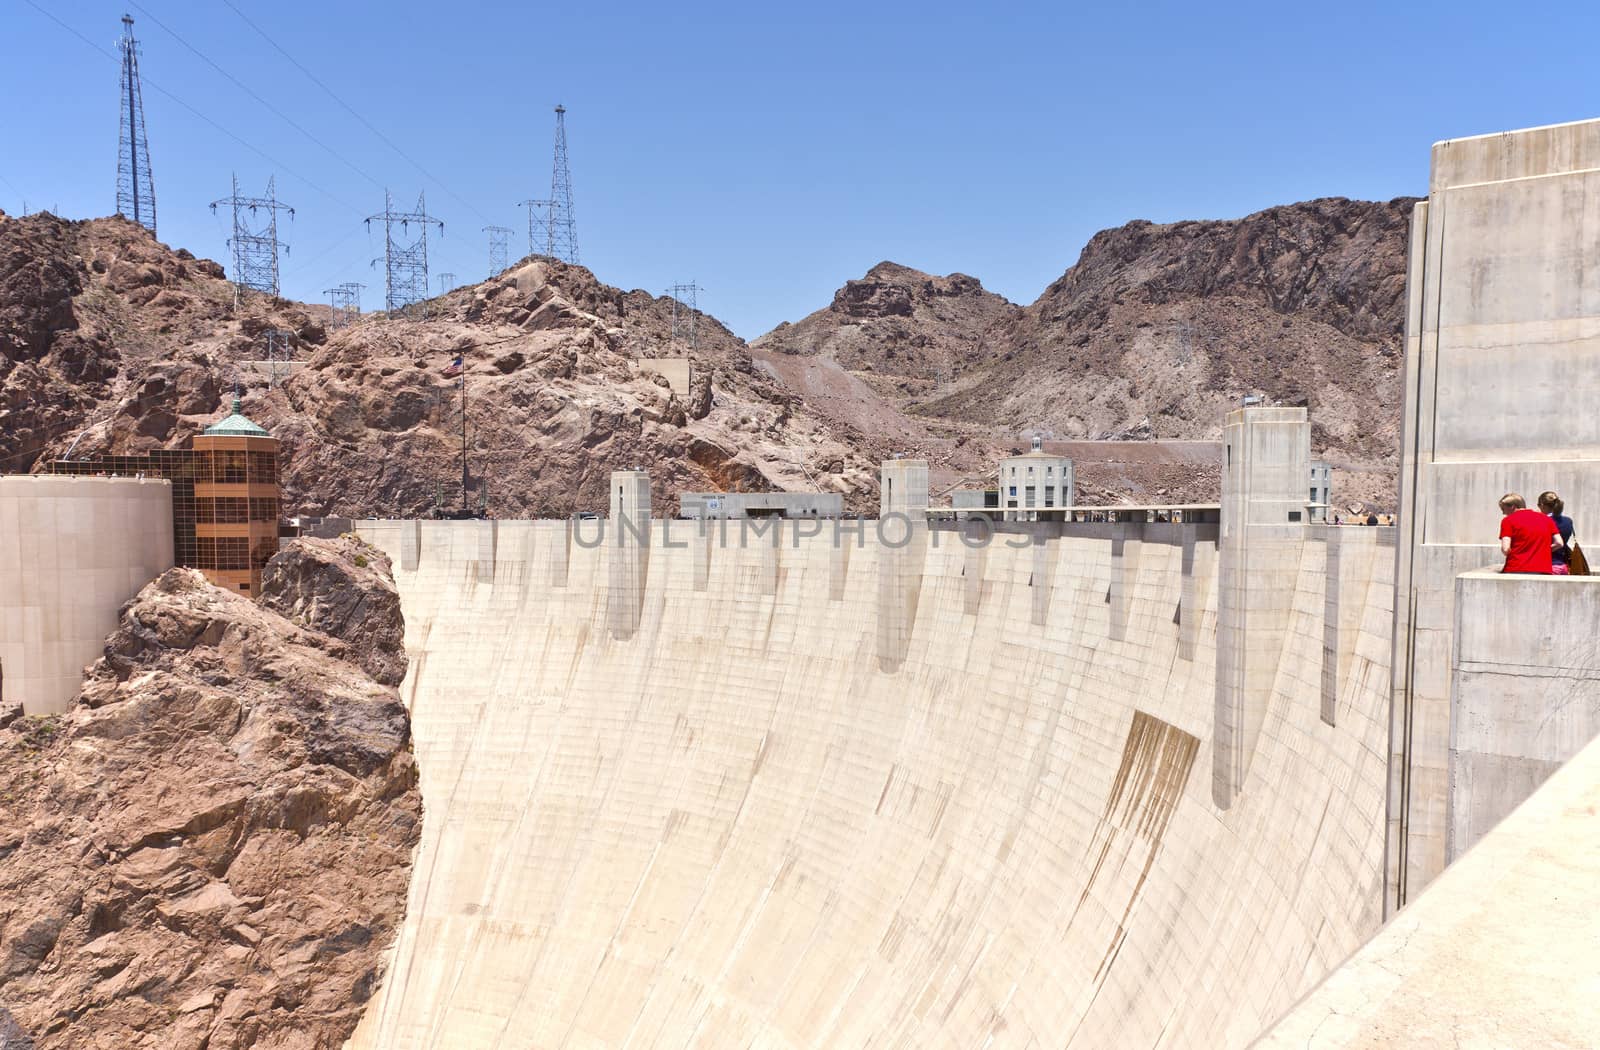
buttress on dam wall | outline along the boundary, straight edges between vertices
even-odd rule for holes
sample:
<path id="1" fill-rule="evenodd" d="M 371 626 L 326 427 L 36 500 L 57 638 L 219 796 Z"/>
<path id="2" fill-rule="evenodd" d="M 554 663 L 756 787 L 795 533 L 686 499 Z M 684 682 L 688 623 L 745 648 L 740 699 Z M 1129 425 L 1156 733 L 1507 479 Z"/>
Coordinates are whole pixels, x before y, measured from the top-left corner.
<path id="1" fill-rule="evenodd" d="M 1249 753 L 1226 726 L 1229 755 L 1214 756 L 1219 721 L 1240 722 L 1218 683 L 1218 526 L 1179 523 L 1014 525 L 983 546 L 961 533 L 866 522 L 865 535 L 834 532 L 834 522 L 779 522 L 741 540 L 688 522 L 652 522 L 646 540 L 606 522 L 359 522 L 359 534 L 394 557 L 412 666 L 402 692 L 411 708 L 426 814 L 404 929 L 351 1047 L 1161 1047 L 1244 1046 L 1368 936 L 1381 921 L 1394 530 L 1299 526 L 1297 544 L 1273 537 L 1282 631 L 1233 647 L 1248 688 Z M 624 476 L 620 510 L 637 507 L 639 486 Z"/>

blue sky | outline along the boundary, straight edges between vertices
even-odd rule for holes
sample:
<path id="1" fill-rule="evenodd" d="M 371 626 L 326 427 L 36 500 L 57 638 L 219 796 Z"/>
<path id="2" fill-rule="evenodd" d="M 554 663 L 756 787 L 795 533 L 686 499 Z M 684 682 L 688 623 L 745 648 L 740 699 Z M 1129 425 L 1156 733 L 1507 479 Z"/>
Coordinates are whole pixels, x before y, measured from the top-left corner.
<path id="1" fill-rule="evenodd" d="M 526 249 L 526 220 L 516 201 L 548 194 L 553 104 L 566 105 L 582 260 L 610 284 L 660 291 L 678 280 L 702 284 L 701 305 L 748 339 L 827 303 L 835 288 L 885 258 L 937 273 L 961 270 L 1015 301 L 1029 302 L 1070 265 L 1093 232 L 1128 221 L 1234 217 L 1275 204 L 1329 195 L 1377 199 L 1425 192 L 1429 145 L 1435 140 L 1600 115 L 1600 4 L 1370 4 L 697 4 L 330 3 L 230 1 L 408 156 L 373 134 L 223 3 L 34 1 L 107 52 L 99 53 L 25 0 L 0 1 L 0 209 L 52 208 L 75 219 L 114 212 L 118 71 L 113 48 L 125 8 L 137 19 L 161 239 L 226 263 L 225 226 L 206 206 L 228 192 L 231 172 L 253 193 L 275 172 L 280 196 L 296 206 L 283 277 L 286 295 L 320 301 L 330 284 L 363 280 L 366 307 L 381 305 L 381 236 L 368 236 L 361 219 L 381 209 L 385 185 L 406 205 L 422 190 L 447 230 L 432 247 L 433 269 L 479 280 L 487 268 L 484 224 L 513 227 L 513 256 Z M 300 127 L 267 109 L 157 24 L 157 19 Z"/>

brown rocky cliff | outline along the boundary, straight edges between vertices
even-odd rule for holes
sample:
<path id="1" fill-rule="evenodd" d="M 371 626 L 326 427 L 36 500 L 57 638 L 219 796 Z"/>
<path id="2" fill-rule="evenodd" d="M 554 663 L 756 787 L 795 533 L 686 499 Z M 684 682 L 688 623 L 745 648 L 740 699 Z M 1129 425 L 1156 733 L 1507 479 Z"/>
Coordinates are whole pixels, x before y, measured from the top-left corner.
<path id="1" fill-rule="evenodd" d="M 366 673 L 370 663 L 391 679 L 403 655 L 382 651 L 403 631 L 382 564 L 351 545 L 299 540 L 266 571 L 275 594 L 305 625 L 211 585 L 193 570 L 171 569 L 132 599 L 70 713 L 57 719 L 22 719 L 0 730 L 0 1002 L 42 1050 L 113 1047 L 146 1050 L 334 1050 L 349 1035 L 381 977 L 383 954 L 401 923 L 421 813 L 406 712 L 395 689 Z M 318 596 L 363 591 L 359 616 L 346 616 Z M 276 578 L 279 567 L 297 567 L 292 580 Z M 370 559 L 361 572 L 346 571 L 359 557 Z M 341 625 L 342 638 L 315 629 Z"/>
<path id="2" fill-rule="evenodd" d="M 246 413 L 281 440 L 284 513 L 415 516 L 461 504 L 461 391 L 442 371 L 459 354 L 463 359 L 468 422 L 469 504 L 506 518 L 605 510 L 608 472 L 642 465 L 650 469 L 659 513 L 676 513 L 676 494 L 686 489 L 820 487 L 866 505 L 875 491 L 876 463 L 858 452 L 851 434 L 811 413 L 796 395 L 753 367 L 747 346 L 707 314 L 698 315 L 693 350 L 672 341 L 670 299 L 606 286 L 584 267 L 531 259 L 482 284 L 465 286 L 429 302 L 425 320 L 366 315 L 353 327 L 328 332 L 322 308 L 250 295 L 237 310 L 220 266 L 159 244 L 144 228 L 117 218 L 70 222 L 47 215 L 0 216 L 0 471 L 32 470 L 73 444 L 75 456 L 176 447 L 219 416 L 235 381 L 244 384 Z M 696 378 L 687 396 L 676 395 L 649 368 L 650 358 L 690 356 Z M 276 384 L 262 361 L 268 330 L 284 330 L 294 363 Z"/>
<path id="3" fill-rule="evenodd" d="M 1017 315 L 1004 336 L 1009 351 L 962 386 L 924 405 L 930 415 L 980 421 L 1014 429 L 1047 430 L 1062 438 L 1100 437 L 1149 422 L 1155 437 L 1217 438 L 1225 412 L 1249 393 L 1310 407 L 1316 451 L 1342 466 L 1347 496 L 1393 502 L 1409 221 L 1413 198 L 1387 202 L 1326 199 L 1268 209 L 1239 220 L 1156 224 L 1137 222 L 1095 235 L 1073 268 Z"/>
<path id="4" fill-rule="evenodd" d="M 404 622 L 388 556 L 351 536 L 334 541 L 309 540 L 288 544 L 272 558 L 263 577 L 260 604 L 296 624 L 338 638 L 350 647 L 349 658 L 357 663 L 379 684 L 398 687 L 404 678 L 408 664 L 404 649 Z"/>
<path id="5" fill-rule="evenodd" d="M 787 322 L 751 343 L 755 350 L 827 357 L 849 370 L 876 374 L 903 394 L 927 393 L 938 382 L 945 382 L 988 360 L 1005 347 L 995 342 L 993 332 L 1013 320 L 1018 308 L 999 295 L 986 291 L 977 279 L 963 274 L 935 276 L 886 260 L 838 290 L 829 306 L 791 324 Z"/>
<path id="6" fill-rule="evenodd" d="M 829 306 L 752 342 L 770 369 L 807 391 L 816 409 L 866 435 L 891 434 L 897 449 L 929 458 L 948 481 L 979 478 L 1033 433 L 1059 439 L 1218 439 L 1224 414 L 1249 393 L 1311 408 L 1314 451 L 1335 463 L 1335 498 L 1387 505 L 1393 502 L 1410 197 L 1383 202 L 1324 199 L 1273 208 L 1236 220 L 1155 224 L 1140 220 L 1095 235 L 1072 266 L 1031 305 L 1017 308 L 958 274 L 942 279 L 886 263 L 840 289 Z M 1216 499 L 1215 471 L 1182 477 L 1123 463 L 1116 470 L 1080 469 L 1081 495 L 1091 499 Z"/>
<path id="7" fill-rule="evenodd" d="M 19 1028 L 6 1009 L 0 1008 L 0 1050 L 36 1050 L 33 1041 Z"/>

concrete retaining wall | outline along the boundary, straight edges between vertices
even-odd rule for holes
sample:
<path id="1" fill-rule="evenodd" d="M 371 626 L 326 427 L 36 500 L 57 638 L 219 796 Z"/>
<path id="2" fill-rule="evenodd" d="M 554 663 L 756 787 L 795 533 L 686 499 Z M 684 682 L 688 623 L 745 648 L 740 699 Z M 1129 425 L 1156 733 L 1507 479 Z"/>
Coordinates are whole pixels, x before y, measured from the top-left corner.
<path id="1" fill-rule="evenodd" d="M 1508 576 L 1492 570 L 1464 574 L 1456 582 L 1454 674 L 1452 678 L 1447 857 L 1451 863 L 1529 796 L 1562 765 L 1600 732 L 1600 577 Z"/>
<path id="2" fill-rule="evenodd" d="M 116 626 L 119 607 L 148 582 L 173 564 L 171 485 L 165 480 L 38 475 L 0 477 L 0 677 L 0 700 L 20 702 L 28 715 L 64 712 L 80 688 L 83 667 L 101 654 L 105 638 Z"/>
<path id="3" fill-rule="evenodd" d="M 1429 198 L 1414 213 L 1409 265 L 1400 480 L 1400 548 L 1395 617 L 1394 754 L 1389 813 L 1389 905 L 1396 908 L 1438 874 L 1446 860 L 1453 608 L 1456 575 L 1496 561 L 1500 495 L 1515 489 L 1531 501 L 1542 489 L 1557 489 L 1573 509 L 1600 505 L 1600 417 L 1593 412 L 1600 384 L 1600 236 L 1600 120 L 1439 142 L 1434 146 Z"/>

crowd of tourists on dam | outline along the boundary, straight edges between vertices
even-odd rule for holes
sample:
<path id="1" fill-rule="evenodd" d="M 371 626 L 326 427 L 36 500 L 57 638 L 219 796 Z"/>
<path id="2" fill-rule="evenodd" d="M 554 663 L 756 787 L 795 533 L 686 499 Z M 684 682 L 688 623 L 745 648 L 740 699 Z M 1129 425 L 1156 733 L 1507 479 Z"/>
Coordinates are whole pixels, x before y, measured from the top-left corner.
<path id="1" fill-rule="evenodd" d="M 1538 510 L 1528 508 L 1523 497 L 1513 491 L 1500 498 L 1499 506 L 1503 516 L 1499 535 L 1502 553 L 1507 557 L 1502 572 L 1507 573 L 1553 575 L 1589 575 L 1587 560 L 1575 539 L 1572 519 L 1564 514 L 1564 503 L 1555 491 L 1545 491 L 1537 499 Z"/>

